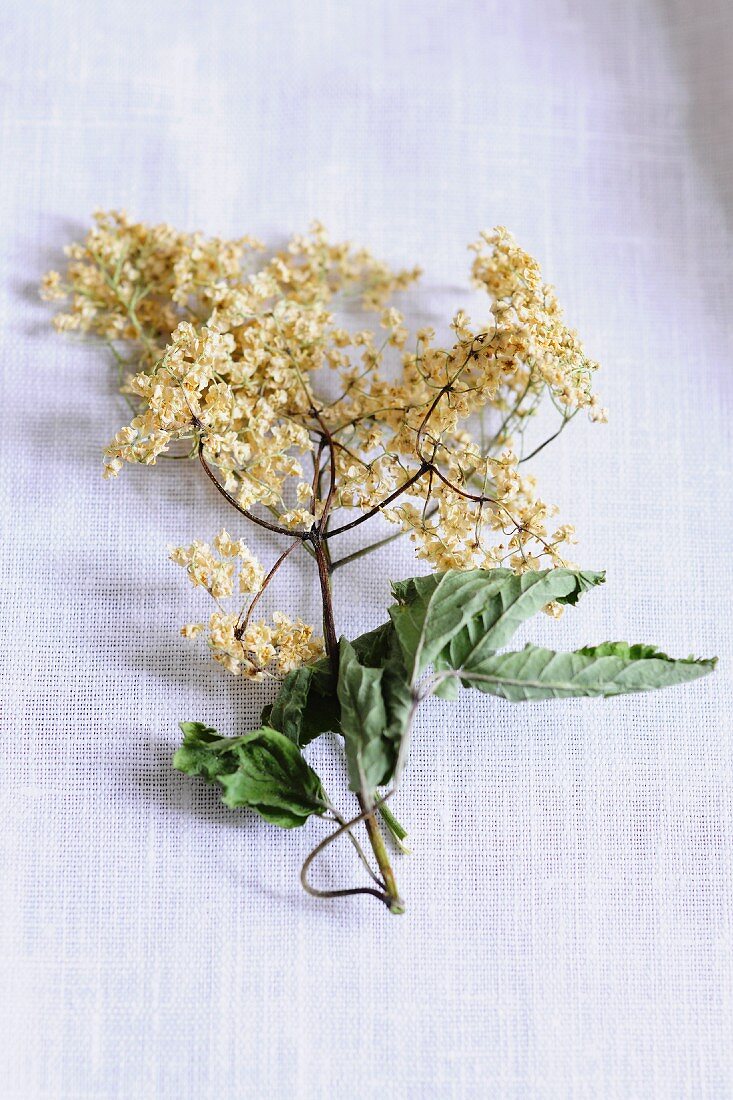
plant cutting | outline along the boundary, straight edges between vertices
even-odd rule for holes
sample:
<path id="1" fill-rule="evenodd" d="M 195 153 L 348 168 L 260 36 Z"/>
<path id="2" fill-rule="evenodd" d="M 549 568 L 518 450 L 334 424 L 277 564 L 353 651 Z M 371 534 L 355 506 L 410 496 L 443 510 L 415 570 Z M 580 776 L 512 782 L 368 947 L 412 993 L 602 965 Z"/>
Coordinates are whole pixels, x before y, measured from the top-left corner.
<path id="1" fill-rule="evenodd" d="M 680 684 L 711 672 L 715 659 L 670 658 L 653 646 L 610 641 L 562 653 L 536 645 L 509 649 L 516 630 L 540 611 L 556 617 L 603 581 L 604 573 L 579 569 L 566 558 L 575 533 L 542 498 L 527 464 L 583 412 L 596 422 L 607 418 L 593 387 L 597 364 L 588 357 L 536 263 L 501 226 L 473 244 L 472 282 L 487 295 L 484 319 L 475 324 L 462 309 L 452 319 L 447 341 L 425 326 L 410 334 L 396 300 L 420 275 L 416 269 L 394 271 L 362 249 L 331 241 L 320 224 L 271 255 L 253 238 L 226 240 L 138 223 L 116 211 L 98 214 L 84 241 L 69 246 L 66 273 L 50 272 L 41 285 L 45 299 L 67 303 L 53 320 L 58 330 L 86 333 L 109 347 L 130 416 L 104 452 L 105 476 L 115 478 L 127 463 L 149 465 L 172 458 L 206 479 L 230 518 L 214 537 L 171 549 L 171 558 L 212 602 L 209 616 L 182 627 L 185 638 L 205 638 L 211 656 L 233 675 L 274 684 L 259 727 L 225 738 L 204 722 L 184 722 L 174 767 L 217 786 L 227 807 L 255 812 L 272 824 L 291 829 L 319 817 L 331 828 L 306 859 L 300 880 L 314 897 L 374 896 L 394 914 L 405 910 L 389 854 L 407 835 L 387 805 L 405 770 L 415 712 L 432 694 L 451 699 L 463 688 L 517 702 L 624 694 Z M 417 576 L 393 582 L 380 627 L 352 639 L 341 636 L 333 599 L 339 572 L 405 535 L 413 541 L 420 566 Z M 282 610 L 262 614 L 292 553 L 308 558 L 323 610 L 320 632 L 298 616 L 281 587 Z M 337 806 L 308 761 L 307 745 L 324 734 L 340 738 L 354 809 Z M 313 863 L 339 837 L 352 845 L 367 881 L 328 890 L 313 885 Z M 243 536 L 249 524 L 272 536 L 272 559 L 260 563 Z M 554 413 L 554 425 L 535 439 L 545 406 Z"/>

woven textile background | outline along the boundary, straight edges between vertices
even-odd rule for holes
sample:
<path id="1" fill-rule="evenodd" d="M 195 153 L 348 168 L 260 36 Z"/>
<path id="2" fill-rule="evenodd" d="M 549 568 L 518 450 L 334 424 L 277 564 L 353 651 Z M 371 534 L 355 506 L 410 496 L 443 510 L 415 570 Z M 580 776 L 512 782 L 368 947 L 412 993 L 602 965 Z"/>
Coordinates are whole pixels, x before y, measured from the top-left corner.
<path id="1" fill-rule="evenodd" d="M 515 3 L 198 0 L 12 0 L 3 7 L 0 55 L 0 339 L 2 343 L 3 627 L 2 1002 L 0 1093 L 11 1100 L 137 1100 L 525 1098 L 719 1098 L 733 1096 L 733 872 L 731 452 L 731 233 L 733 222 L 733 6 L 722 0 L 519 0 Z M 409 824 L 414 855 L 397 862 L 408 915 L 392 919 L 369 900 L 321 904 L 300 893 L 297 869 L 323 827 L 287 834 L 222 808 L 213 792 L 170 771 L 179 718 L 205 719 L 229 734 L 254 722 L 268 693 L 232 680 L 177 635 L 179 626 L 209 610 L 166 557 L 166 544 L 213 535 L 225 516 L 195 470 L 172 463 L 102 482 L 99 450 L 125 417 L 104 352 L 53 333 L 33 287 L 98 206 L 124 206 L 140 217 L 223 234 L 255 233 L 275 244 L 316 217 L 396 263 L 420 263 L 426 272 L 408 319 L 441 325 L 467 300 L 468 243 L 482 227 L 505 222 L 540 260 L 591 351 L 605 365 L 597 383 L 612 416 L 607 427 L 578 422 L 534 464 L 547 495 L 579 529 L 578 562 L 608 569 L 608 584 L 556 624 L 543 620 L 532 634 L 561 648 L 617 637 L 658 643 L 672 653 L 723 657 L 715 678 L 643 698 L 517 706 L 482 698 L 427 705 L 417 727 L 410 771 L 394 806 Z M 396 546 L 341 576 L 336 608 L 344 633 L 367 629 L 383 618 L 388 579 L 417 571 L 408 546 Z M 304 560 L 289 569 L 291 610 L 316 616 L 314 580 Z M 354 856 L 344 848 L 321 868 L 322 882 L 354 881 Z M 340 765 L 329 747 L 314 753 L 331 788 Z M 253 536 L 258 552 L 271 560 L 276 544 Z"/>

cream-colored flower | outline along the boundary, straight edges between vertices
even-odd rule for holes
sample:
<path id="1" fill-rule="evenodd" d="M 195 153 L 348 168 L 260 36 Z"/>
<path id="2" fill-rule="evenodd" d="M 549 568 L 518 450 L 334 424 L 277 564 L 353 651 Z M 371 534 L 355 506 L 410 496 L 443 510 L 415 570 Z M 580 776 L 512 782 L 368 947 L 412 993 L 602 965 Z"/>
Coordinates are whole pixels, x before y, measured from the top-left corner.
<path id="1" fill-rule="evenodd" d="M 573 527 L 551 521 L 556 509 L 544 500 L 524 461 L 544 440 L 531 440 L 543 399 L 557 408 L 561 430 L 579 409 L 600 423 L 607 415 L 592 387 L 597 364 L 588 358 L 536 262 L 502 226 L 482 235 L 473 247 L 472 281 L 489 295 L 484 321 L 476 324 L 462 308 L 455 313 L 444 344 L 427 325 L 410 337 L 395 297 L 419 276 L 417 268 L 394 272 L 364 250 L 331 239 L 319 223 L 267 259 L 254 239 L 224 240 L 136 222 L 122 211 L 100 212 L 85 240 L 69 247 L 66 273 L 49 272 L 40 287 L 43 298 L 65 303 L 53 322 L 60 331 L 92 332 L 112 345 L 132 414 L 104 451 L 104 477 L 115 477 L 126 464 L 155 465 L 162 457 L 201 459 L 225 493 L 240 506 L 293 533 L 309 532 L 323 520 L 327 532 L 372 511 L 410 536 L 418 556 L 437 569 L 509 567 L 521 572 L 565 564 L 564 552 L 575 540 Z M 170 555 L 218 603 L 208 629 L 211 652 L 228 670 L 248 676 L 280 675 L 322 653 L 322 642 L 305 623 L 283 617 L 249 623 L 245 609 L 226 607 L 227 601 L 260 593 L 266 571 L 242 541 L 223 528 L 210 544 L 196 541 Z M 376 332 L 364 327 L 351 331 L 336 317 L 341 299 L 355 297 L 377 316 Z M 201 632 L 201 623 L 183 627 L 188 638 Z"/>

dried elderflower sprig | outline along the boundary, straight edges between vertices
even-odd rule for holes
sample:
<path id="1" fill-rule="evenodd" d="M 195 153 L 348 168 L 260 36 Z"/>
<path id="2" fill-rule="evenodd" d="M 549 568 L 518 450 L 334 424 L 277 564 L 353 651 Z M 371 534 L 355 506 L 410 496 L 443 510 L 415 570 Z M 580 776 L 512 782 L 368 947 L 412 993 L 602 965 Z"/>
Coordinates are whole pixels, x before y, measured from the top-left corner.
<path id="1" fill-rule="evenodd" d="M 321 897 L 371 893 L 395 912 L 404 911 L 377 816 L 399 842 L 405 832 L 385 805 L 403 771 L 416 707 L 429 693 L 452 697 L 461 685 L 516 701 L 637 691 L 693 679 L 710 671 L 715 661 L 673 660 L 651 647 L 609 643 L 562 654 L 530 645 L 518 653 L 500 653 L 519 624 L 541 609 L 556 617 L 604 576 L 579 570 L 564 559 L 575 532 L 542 497 L 525 463 L 559 435 L 581 409 L 595 422 L 607 417 L 592 387 L 597 366 L 568 325 L 537 264 L 502 226 L 481 236 L 473 248 L 472 278 L 489 297 L 484 321 L 473 323 L 464 309 L 457 312 L 442 343 L 428 326 L 411 333 L 394 299 L 420 275 L 417 269 L 394 272 L 366 251 L 330 241 L 320 223 L 270 257 L 253 237 L 224 240 L 134 222 L 121 212 L 100 213 L 84 242 L 70 246 L 67 274 L 48 273 L 41 290 L 47 300 L 68 302 L 55 327 L 100 336 L 112 350 L 131 417 L 105 450 L 105 477 L 115 477 L 126 464 L 153 465 L 170 454 L 195 461 L 235 513 L 287 542 L 267 572 L 241 539 L 222 529 L 212 542 L 172 548 L 171 557 L 216 604 L 208 620 L 183 626 L 187 639 L 207 634 L 210 653 L 225 669 L 250 679 L 280 678 L 283 684 L 257 731 L 226 739 L 200 723 L 186 723 L 175 767 L 221 785 L 226 805 L 247 807 L 280 826 L 295 827 L 315 814 L 335 821 L 336 829 L 308 856 L 300 878 L 310 894 Z M 331 587 L 334 571 L 407 532 L 418 557 L 439 571 L 393 585 L 394 603 L 384 626 L 350 642 L 337 636 Z M 252 614 L 289 554 L 302 546 L 315 561 L 323 609 L 323 638 L 301 620 L 276 610 L 268 621 Z M 357 795 L 361 812 L 349 822 L 336 809 L 300 751 L 310 740 L 331 730 L 343 737 L 350 787 Z M 308 880 L 314 857 L 340 835 L 348 835 L 375 886 L 319 891 Z M 332 551 L 340 536 L 379 516 L 396 530 L 339 558 Z M 554 407 L 560 420 L 547 438 L 525 443 L 542 401 Z M 344 316 L 354 305 L 378 315 L 377 326 L 347 326 Z M 353 830 L 362 820 L 380 873 L 374 872 Z"/>

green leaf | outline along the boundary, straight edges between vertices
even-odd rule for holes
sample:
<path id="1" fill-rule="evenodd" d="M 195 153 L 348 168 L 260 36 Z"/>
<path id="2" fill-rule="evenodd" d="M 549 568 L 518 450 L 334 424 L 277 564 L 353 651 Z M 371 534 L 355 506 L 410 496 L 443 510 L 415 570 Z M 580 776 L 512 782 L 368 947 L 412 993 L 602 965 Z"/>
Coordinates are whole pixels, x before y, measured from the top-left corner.
<path id="1" fill-rule="evenodd" d="M 431 694 L 449 701 L 455 701 L 458 697 L 460 685 L 456 678 L 450 677 L 438 682 L 434 687 Z"/>
<path id="2" fill-rule="evenodd" d="M 383 668 L 381 685 L 387 720 L 384 736 L 393 743 L 394 767 L 403 739 L 409 731 L 413 707 L 413 697 L 401 648 L 393 623 L 389 621 L 378 628 L 355 639 L 352 645 L 359 662 L 369 668 Z M 384 782 L 393 776 L 391 769 Z"/>
<path id="3" fill-rule="evenodd" d="M 413 684 L 431 663 L 438 669 L 462 667 L 466 662 L 481 660 L 505 645 L 520 625 L 552 601 L 574 604 L 583 592 L 604 581 L 604 574 L 562 569 L 540 571 L 517 575 L 506 569 L 438 573 L 393 584 L 392 588 L 399 605 L 389 610 L 399 640 L 410 680 Z"/>
<path id="4" fill-rule="evenodd" d="M 564 574 L 571 574 L 575 579 L 576 584 L 566 595 L 554 597 L 561 604 L 576 605 L 581 595 L 592 588 L 604 583 L 606 578 L 605 570 L 599 571 L 587 571 L 558 569 L 554 571 Z"/>
<path id="5" fill-rule="evenodd" d="M 327 801 L 319 778 L 290 739 L 275 729 L 264 727 L 245 736 L 236 751 L 239 768 L 219 779 L 225 792 L 221 799 L 231 808 L 243 806 L 252 808 L 268 821 L 283 827 L 294 827 L 302 824 L 313 813 L 321 814 L 327 809 Z"/>
<path id="6" fill-rule="evenodd" d="M 715 667 L 716 659 L 673 659 L 651 646 L 633 645 L 623 642 L 606 642 L 601 645 L 563 654 L 528 644 L 522 651 L 493 655 L 472 664 L 470 669 L 460 669 L 460 678 L 465 685 L 513 701 L 532 701 L 552 698 L 610 696 L 656 689 L 694 680 L 711 672 Z"/>
<path id="7" fill-rule="evenodd" d="M 494 590 L 487 593 L 487 602 L 483 611 L 471 619 L 462 630 L 455 635 L 433 663 L 437 671 L 447 668 L 472 668 L 508 644 L 518 627 L 545 608 L 550 601 L 575 605 L 583 592 L 605 581 L 605 574 L 558 569 L 519 575 L 511 574 L 500 579 Z"/>
<path id="8" fill-rule="evenodd" d="M 263 711 L 262 722 L 283 733 L 296 744 L 302 747 L 324 732 L 339 730 L 340 715 L 336 689 L 336 680 L 327 661 L 320 661 L 315 664 L 295 669 L 287 675 L 272 706 Z"/>
<path id="9" fill-rule="evenodd" d="M 379 814 L 393 837 L 397 842 L 403 852 L 408 853 L 408 849 L 403 844 L 408 835 L 407 830 L 392 812 L 386 804 L 379 807 Z"/>
<path id="10" fill-rule="evenodd" d="M 383 691 L 384 668 L 369 667 L 361 663 L 353 646 L 342 637 L 339 652 L 338 698 L 341 708 L 341 731 L 344 737 L 351 790 L 359 792 L 371 791 L 388 780 L 394 765 L 393 745 L 385 734 L 388 720 Z"/>
<path id="11" fill-rule="evenodd" d="M 181 722 L 180 727 L 184 735 L 183 744 L 173 756 L 173 767 L 191 776 L 200 776 L 210 783 L 216 782 L 219 776 L 237 768 L 237 761 L 233 751 L 240 739 L 236 738 L 222 738 L 216 730 L 201 723 L 193 722 Z"/>
<path id="12" fill-rule="evenodd" d="M 361 664 L 375 668 L 384 667 L 392 651 L 392 645 L 395 634 L 392 622 L 387 622 L 375 629 L 359 636 L 351 642 L 353 648 Z"/>
<path id="13" fill-rule="evenodd" d="M 328 661 L 322 660 L 314 664 L 292 671 L 285 679 L 273 704 L 263 710 L 262 723 L 281 731 L 295 743 L 302 747 L 324 732 L 341 732 L 341 715 L 336 679 Z M 394 742 L 393 755 L 396 759 L 411 707 L 412 698 L 400 649 L 392 623 L 388 622 L 380 627 L 356 638 L 351 644 L 360 664 L 370 668 L 383 668 L 382 689 L 387 720 L 383 735 Z"/>
<path id="14" fill-rule="evenodd" d="M 390 781 L 399 762 L 402 767 L 401 756 L 404 759 L 406 746 L 403 741 L 408 737 L 416 705 L 400 645 L 395 631 L 391 622 L 384 627 L 388 640 L 385 656 L 382 690 L 387 716 L 387 724 L 384 736 L 392 742 L 394 758 L 389 771 L 383 782 Z"/>
<path id="15" fill-rule="evenodd" d="M 198 723 L 181 723 L 185 741 L 173 758 L 174 767 L 190 775 L 200 775 L 209 782 L 218 782 L 223 789 L 222 801 L 231 808 L 245 807 L 253 810 L 269 822 L 287 828 L 301 826 L 311 814 L 323 814 L 327 807 L 327 800 L 318 776 L 306 762 L 297 746 L 284 734 L 267 726 L 237 738 L 222 738 L 211 728 Z"/>

